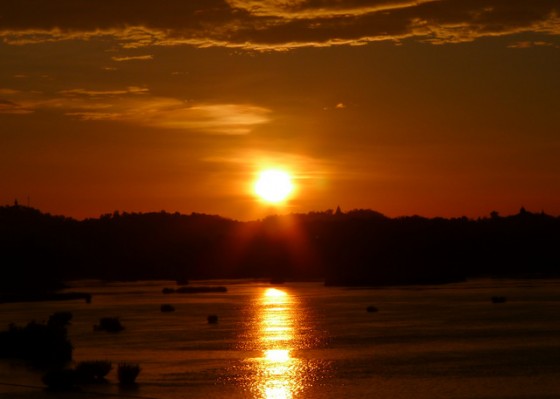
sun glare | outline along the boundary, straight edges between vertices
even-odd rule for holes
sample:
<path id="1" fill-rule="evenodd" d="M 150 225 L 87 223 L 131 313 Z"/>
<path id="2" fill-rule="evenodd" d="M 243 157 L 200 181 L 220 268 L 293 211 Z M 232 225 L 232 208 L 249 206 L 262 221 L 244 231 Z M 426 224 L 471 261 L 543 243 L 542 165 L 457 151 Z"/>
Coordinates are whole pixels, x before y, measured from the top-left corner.
<path id="1" fill-rule="evenodd" d="M 264 201 L 272 203 L 278 203 L 283 201 L 290 195 L 294 188 L 290 176 L 287 172 L 275 169 L 261 171 L 254 187 L 255 193 Z"/>
<path id="2" fill-rule="evenodd" d="M 266 290 L 264 294 L 265 296 L 270 298 L 271 297 L 276 298 L 283 297 L 287 296 L 286 292 L 279 290 L 275 288 L 270 288 Z"/>

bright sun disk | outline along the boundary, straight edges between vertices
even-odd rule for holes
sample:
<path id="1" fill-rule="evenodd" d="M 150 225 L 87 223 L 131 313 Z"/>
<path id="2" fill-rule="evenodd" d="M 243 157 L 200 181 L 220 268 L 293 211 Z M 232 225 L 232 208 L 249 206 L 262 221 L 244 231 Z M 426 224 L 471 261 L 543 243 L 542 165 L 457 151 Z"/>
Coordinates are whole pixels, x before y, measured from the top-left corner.
<path id="1" fill-rule="evenodd" d="M 265 201 L 273 203 L 278 203 L 286 199 L 293 190 L 294 187 L 292 183 L 290 175 L 286 172 L 274 169 L 261 171 L 258 178 L 255 183 L 254 190 L 259 197 Z"/>

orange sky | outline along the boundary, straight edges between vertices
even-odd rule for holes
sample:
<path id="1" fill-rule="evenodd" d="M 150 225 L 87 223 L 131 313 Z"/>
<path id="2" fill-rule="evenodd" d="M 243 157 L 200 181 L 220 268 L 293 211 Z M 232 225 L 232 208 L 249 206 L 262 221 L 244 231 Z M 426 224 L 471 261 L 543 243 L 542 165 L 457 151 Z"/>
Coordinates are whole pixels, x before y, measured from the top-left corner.
<path id="1" fill-rule="evenodd" d="M 487 216 L 492 209 L 504 214 L 516 213 L 520 207 L 560 215 L 560 3 L 556 0 L 461 0 L 419 1 L 391 0 L 301 0 L 289 2 L 248 0 L 86 1 L 17 0 L 0 2 L 0 204 L 11 204 L 15 198 L 47 212 L 77 217 L 95 217 L 115 210 L 200 212 L 247 220 L 273 213 L 318 211 L 336 207 L 373 209 L 390 216 L 417 214 L 427 216 Z M 279 207 L 266 206 L 251 193 L 251 183 L 263 167 L 278 167 L 291 171 L 297 189 L 288 202 Z"/>

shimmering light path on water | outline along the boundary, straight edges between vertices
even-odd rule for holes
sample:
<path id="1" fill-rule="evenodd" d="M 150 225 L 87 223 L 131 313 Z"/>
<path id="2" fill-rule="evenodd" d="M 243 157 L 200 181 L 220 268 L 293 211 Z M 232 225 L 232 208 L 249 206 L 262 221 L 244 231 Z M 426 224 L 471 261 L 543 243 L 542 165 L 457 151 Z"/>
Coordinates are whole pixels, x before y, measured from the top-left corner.
<path id="1" fill-rule="evenodd" d="M 258 343 L 259 357 L 246 359 L 250 366 L 251 374 L 248 383 L 251 392 L 259 399 L 291 399 L 304 390 L 314 378 L 313 374 L 318 370 L 293 354 L 298 350 L 302 350 L 305 345 L 308 337 L 303 337 L 301 330 L 305 321 L 304 312 L 297 299 L 285 289 L 269 288 L 263 290 L 257 306 L 255 306 L 251 327 L 254 331 L 249 336 Z"/>

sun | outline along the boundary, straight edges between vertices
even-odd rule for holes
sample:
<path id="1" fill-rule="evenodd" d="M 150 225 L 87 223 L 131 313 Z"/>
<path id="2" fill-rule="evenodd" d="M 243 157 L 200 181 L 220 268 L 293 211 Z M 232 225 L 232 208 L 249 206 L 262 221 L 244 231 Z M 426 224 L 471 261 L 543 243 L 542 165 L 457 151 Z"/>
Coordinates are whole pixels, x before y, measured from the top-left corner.
<path id="1" fill-rule="evenodd" d="M 294 186 L 291 180 L 291 176 L 287 172 L 276 169 L 270 169 L 261 171 L 254 185 L 254 191 L 257 196 L 263 200 L 270 203 L 279 203 L 283 201 L 292 193 Z"/>

